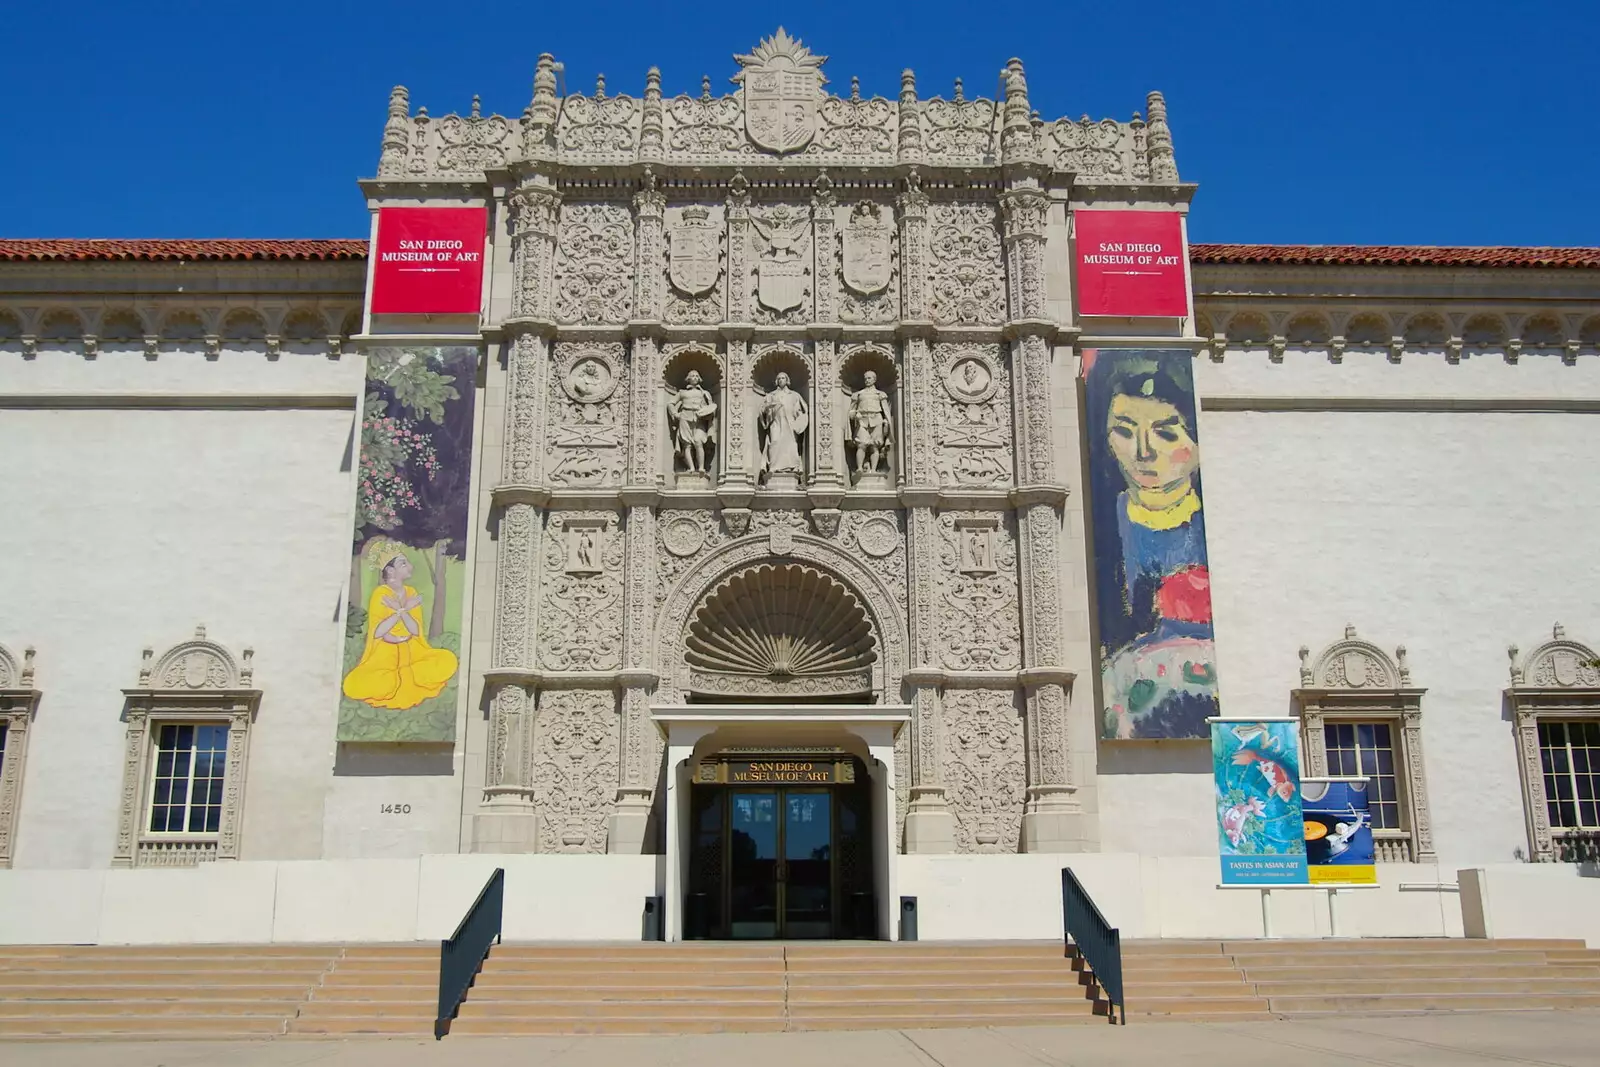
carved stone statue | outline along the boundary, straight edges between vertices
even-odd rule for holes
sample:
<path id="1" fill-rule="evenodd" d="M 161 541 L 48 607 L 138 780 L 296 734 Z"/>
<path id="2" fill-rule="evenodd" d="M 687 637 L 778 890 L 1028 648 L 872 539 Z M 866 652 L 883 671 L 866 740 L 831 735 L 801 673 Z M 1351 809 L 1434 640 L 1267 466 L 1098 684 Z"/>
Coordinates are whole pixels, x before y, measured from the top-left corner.
<path id="1" fill-rule="evenodd" d="M 758 429 L 762 436 L 762 463 L 770 486 L 777 478 L 796 486 L 804 468 L 800 449 L 802 436 L 808 427 L 808 410 L 804 399 L 791 388 L 789 374 L 780 372 L 776 377 L 774 389 L 763 398 L 758 418 Z"/>
<path id="2" fill-rule="evenodd" d="M 694 474 L 707 474 L 707 446 L 715 442 L 715 417 L 717 406 L 711 394 L 703 387 L 700 372 L 691 369 L 686 375 L 684 386 L 673 395 L 668 408 L 672 424 L 675 447 L 687 473 Z"/>
<path id="3" fill-rule="evenodd" d="M 876 373 L 867 370 L 863 376 L 864 386 L 851 396 L 849 416 L 856 453 L 856 467 L 857 479 L 886 472 L 888 449 L 893 439 L 893 422 L 888 394 L 876 387 Z"/>

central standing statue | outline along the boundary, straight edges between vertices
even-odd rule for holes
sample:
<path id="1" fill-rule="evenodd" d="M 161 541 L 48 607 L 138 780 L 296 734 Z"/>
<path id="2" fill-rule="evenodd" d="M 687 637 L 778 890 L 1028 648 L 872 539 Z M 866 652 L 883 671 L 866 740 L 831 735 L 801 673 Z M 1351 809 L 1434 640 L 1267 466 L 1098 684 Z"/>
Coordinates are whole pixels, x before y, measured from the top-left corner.
<path id="1" fill-rule="evenodd" d="M 864 387 L 851 395 L 849 415 L 853 428 L 853 441 L 855 445 L 857 478 L 880 474 L 885 466 L 886 454 L 893 435 L 892 418 L 888 395 L 876 386 L 877 374 L 869 370 L 863 374 Z"/>
<path id="2" fill-rule="evenodd" d="M 808 411 L 804 399 L 789 387 L 790 379 L 787 373 L 780 372 L 776 377 L 774 389 L 764 397 L 758 419 L 758 429 L 764 436 L 762 447 L 764 467 L 769 485 L 774 476 L 791 475 L 796 483 L 803 472 L 800 441 L 808 426 Z"/>

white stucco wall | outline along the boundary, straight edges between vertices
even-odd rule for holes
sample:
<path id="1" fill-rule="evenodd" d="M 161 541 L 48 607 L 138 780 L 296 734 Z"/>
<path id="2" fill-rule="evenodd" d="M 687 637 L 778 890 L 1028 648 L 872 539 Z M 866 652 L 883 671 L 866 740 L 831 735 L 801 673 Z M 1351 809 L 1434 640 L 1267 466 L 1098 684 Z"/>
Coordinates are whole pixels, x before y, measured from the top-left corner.
<path id="1" fill-rule="evenodd" d="M 1223 712 L 1232 715 L 1291 715 L 1302 643 L 1316 652 L 1341 636 L 1347 623 L 1386 650 L 1407 646 L 1414 684 L 1428 689 L 1422 703 L 1425 768 L 1441 868 L 1510 862 L 1526 842 L 1513 736 L 1502 694 L 1509 681 L 1506 647 L 1532 648 L 1560 621 L 1577 640 L 1600 641 L 1600 565 L 1587 534 L 1600 518 L 1600 498 L 1585 487 L 1598 415 L 1560 411 L 1452 410 L 1452 400 L 1490 409 L 1536 398 L 1600 399 L 1600 360 L 1585 357 L 1570 367 L 1551 354 L 1508 363 L 1500 353 L 1474 354 L 1451 366 L 1441 353 L 1408 354 L 1396 365 L 1382 352 L 1347 352 L 1339 365 L 1320 352 L 1291 351 L 1276 365 L 1262 352 L 1228 352 L 1222 362 L 1196 356 L 1204 489 Z M 1101 746 L 1099 790 L 1104 848 L 1168 856 L 1216 854 L 1209 809 L 1209 758 L 1205 744 Z M 1270 398 L 1314 410 L 1244 410 L 1248 398 Z M 1315 410 L 1336 401 L 1425 410 Z"/>

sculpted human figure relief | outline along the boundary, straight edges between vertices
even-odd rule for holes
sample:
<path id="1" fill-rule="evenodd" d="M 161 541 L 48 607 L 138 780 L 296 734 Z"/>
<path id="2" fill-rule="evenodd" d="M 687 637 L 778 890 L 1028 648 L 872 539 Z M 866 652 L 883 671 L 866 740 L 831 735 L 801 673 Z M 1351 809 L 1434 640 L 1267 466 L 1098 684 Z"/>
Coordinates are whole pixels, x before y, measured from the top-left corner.
<path id="1" fill-rule="evenodd" d="M 715 440 L 715 417 L 717 406 L 710 392 L 703 387 L 701 374 L 696 370 L 690 370 L 685 377 L 684 386 L 673 395 L 668 408 L 672 424 L 675 448 L 687 474 L 702 475 L 708 473 L 709 452 Z"/>
<path id="2" fill-rule="evenodd" d="M 893 419 L 888 395 L 876 386 L 877 374 L 869 370 L 863 374 L 863 387 L 851 396 L 849 415 L 855 449 L 857 483 L 872 477 L 882 478 L 887 472 L 888 451 L 893 437 Z"/>
<path id="3" fill-rule="evenodd" d="M 809 425 L 809 413 L 804 399 L 790 387 L 790 377 L 781 371 L 776 377 L 774 388 L 763 398 L 758 418 L 758 431 L 762 436 L 762 463 L 766 485 L 772 486 L 781 481 L 792 487 L 797 485 L 804 470 L 801 449 L 803 436 Z"/>

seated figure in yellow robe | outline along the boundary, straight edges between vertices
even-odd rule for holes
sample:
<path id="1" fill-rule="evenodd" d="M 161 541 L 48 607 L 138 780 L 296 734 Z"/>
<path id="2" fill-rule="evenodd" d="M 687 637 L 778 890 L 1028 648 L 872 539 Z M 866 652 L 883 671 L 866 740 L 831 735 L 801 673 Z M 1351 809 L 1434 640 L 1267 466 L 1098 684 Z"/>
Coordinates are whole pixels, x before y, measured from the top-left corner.
<path id="1" fill-rule="evenodd" d="M 404 581 L 414 572 L 411 563 L 395 543 L 390 542 L 372 557 L 383 578 L 369 599 L 365 645 L 361 659 L 343 680 L 344 695 L 375 707 L 398 710 L 409 709 L 439 694 L 457 670 L 458 659 L 450 650 L 432 648 L 423 635 L 421 597 Z"/>

